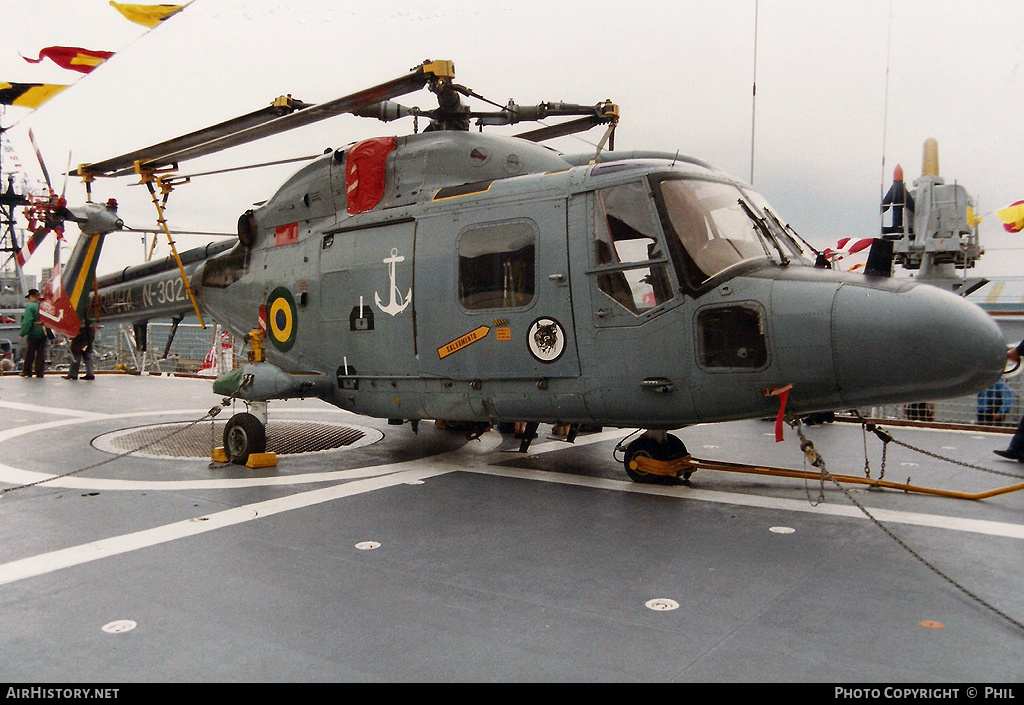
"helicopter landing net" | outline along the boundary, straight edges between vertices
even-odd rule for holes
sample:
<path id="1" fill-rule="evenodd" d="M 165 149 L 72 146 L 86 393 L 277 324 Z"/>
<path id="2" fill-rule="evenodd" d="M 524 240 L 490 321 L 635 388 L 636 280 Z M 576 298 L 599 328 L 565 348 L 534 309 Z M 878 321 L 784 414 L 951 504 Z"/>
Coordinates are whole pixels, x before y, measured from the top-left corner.
<path id="1" fill-rule="evenodd" d="M 380 475 L 390 471 L 384 466 L 344 470 L 284 475 L 182 480 L 132 480 L 90 477 L 81 475 L 59 476 L 0 463 L 0 481 L 16 485 L 30 485 L 44 483 L 49 487 L 91 490 L 118 490 L 139 491 L 205 489 L 233 489 L 247 487 L 302 484 L 355 479 Z M 67 418 L 22 425 L 0 432 L 0 444 L 24 436 L 30 436 L 57 429 L 66 430 L 71 427 L 113 420 L 179 416 L 195 418 L 198 412 L 194 409 L 186 409 L 108 414 L 50 407 L 14 402 L 0 401 L 0 408 L 59 415 Z M 336 409 L 295 409 L 279 408 L 275 413 L 293 413 L 299 411 L 305 414 L 318 411 L 326 414 L 349 413 Z"/>

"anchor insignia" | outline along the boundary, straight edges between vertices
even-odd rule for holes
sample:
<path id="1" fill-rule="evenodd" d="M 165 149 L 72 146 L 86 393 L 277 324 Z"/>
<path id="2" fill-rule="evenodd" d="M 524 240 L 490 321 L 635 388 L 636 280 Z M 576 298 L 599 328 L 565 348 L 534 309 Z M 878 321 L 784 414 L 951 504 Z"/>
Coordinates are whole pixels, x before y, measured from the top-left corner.
<path id="1" fill-rule="evenodd" d="M 375 291 L 375 298 L 376 304 L 381 311 L 395 317 L 399 313 L 405 310 L 411 301 L 411 287 L 403 298 L 402 293 L 396 283 L 396 264 L 405 260 L 404 256 L 399 256 L 397 248 L 392 248 L 391 252 L 391 256 L 383 260 L 384 263 L 389 265 L 390 281 L 390 301 L 387 306 L 382 305 L 379 294 Z"/>

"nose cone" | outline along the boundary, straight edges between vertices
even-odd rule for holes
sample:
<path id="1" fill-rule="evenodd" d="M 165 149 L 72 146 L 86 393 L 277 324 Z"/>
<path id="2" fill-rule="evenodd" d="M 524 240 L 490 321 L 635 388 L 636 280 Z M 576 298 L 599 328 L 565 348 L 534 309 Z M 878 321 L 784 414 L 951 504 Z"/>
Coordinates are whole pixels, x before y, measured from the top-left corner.
<path id="1" fill-rule="evenodd" d="M 876 286 L 844 285 L 837 291 L 833 307 L 833 353 L 841 396 L 851 407 L 863 404 L 904 403 L 961 396 L 984 390 L 1000 377 L 1006 365 L 1006 343 L 1000 329 L 983 310 L 962 298 L 929 285 L 900 284 L 893 282 Z"/>

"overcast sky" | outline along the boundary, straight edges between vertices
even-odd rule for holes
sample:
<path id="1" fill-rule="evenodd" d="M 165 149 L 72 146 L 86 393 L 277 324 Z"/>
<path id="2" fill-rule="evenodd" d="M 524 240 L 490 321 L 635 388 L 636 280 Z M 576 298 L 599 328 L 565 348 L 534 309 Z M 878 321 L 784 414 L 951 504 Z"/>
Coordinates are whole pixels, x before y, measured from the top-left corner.
<path id="1" fill-rule="evenodd" d="M 590 104 L 609 98 L 621 106 L 616 148 L 674 151 L 701 157 L 754 184 L 796 229 L 817 246 L 833 245 L 841 237 L 872 237 L 879 232 L 879 200 L 899 162 L 909 185 L 920 176 L 923 141 L 938 139 L 941 176 L 966 186 L 982 215 L 1023 198 L 1024 113 L 1019 28 L 1024 26 L 1024 2 L 1011 0 L 970 3 L 948 0 L 678 0 L 619 2 L 599 0 L 457 0 L 353 2 L 342 0 L 199 0 L 151 32 L 124 19 L 104 0 L 0 0 L 6 39 L 0 47 L 0 81 L 71 83 L 81 74 L 22 60 L 48 45 L 70 45 L 118 52 L 112 59 L 34 112 L 9 107 L 2 118 L 23 166 L 33 179 L 41 178 L 26 136 L 31 126 L 59 191 L 70 151 L 73 164 L 98 161 L 260 108 L 287 92 L 306 102 L 320 103 L 401 75 L 426 58 L 454 60 L 457 80 L 498 103 L 564 100 Z M 170 195 L 168 217 L 171 227 L 234 232 L 237 215 L 270 195 L 295 168 L 288 166 L 194 180 Z M 343 116 L 182 166 L 182 174 L 315 153 L 371 136 L 412 132 L 411 119 L 389 124 Z M 980 227 L 986 253 L 976 273 L 992 276 L 1019 274 L 1024 235 L 1005 235 L 997 218 L 990 214 Z M 122 179 L 95 184 L 95 198 L 116 197 L 128 225 L 152 225 L 156 217 L 145 189 Z M 112 271 L 141 258 L 142 246 L 137 234 L 110 236 L 99 270 Z M 588 152 L 601 136 L 598 130 L 552 144 L 565 152 Z M 403 104 L 432 107 L 429 93 L 402 98 Z M 69 201 L 84 200 L 84 188 L 77 182 L 68 186 Z M 198 245 L 206 239 L 179 236 L 179 250 Z M 30 261 L 30 273 L 51 258 L 43 252 Z M 756 104 L 753 98 L 756 8 Z"/>

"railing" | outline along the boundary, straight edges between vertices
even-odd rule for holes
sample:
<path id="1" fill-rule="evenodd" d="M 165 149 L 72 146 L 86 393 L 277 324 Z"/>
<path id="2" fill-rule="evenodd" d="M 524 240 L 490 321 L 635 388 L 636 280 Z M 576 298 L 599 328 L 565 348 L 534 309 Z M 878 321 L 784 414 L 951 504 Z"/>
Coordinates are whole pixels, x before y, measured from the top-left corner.
<path id="1" fill-rule="evenodd" d="M 104 371 L 118 370 L 127 372 L 189 374 L 215 376 L 244 363 L 246 358 L 239 341 L 215 324 L 204 329 L 198 324 L 179 324 L 169 347 L 167 343 L 172 331 L 172 324 L 151 322 L 148 327 L 145 353 L 137 350 L 134 329 L 128 324 L 103 326 L 98 329 L 94 343 L 94 361 L 97 370 Z M 66 369 L 71 359 L 66 344 L 59 344 L 52 347 L 50 370 Z"/>

